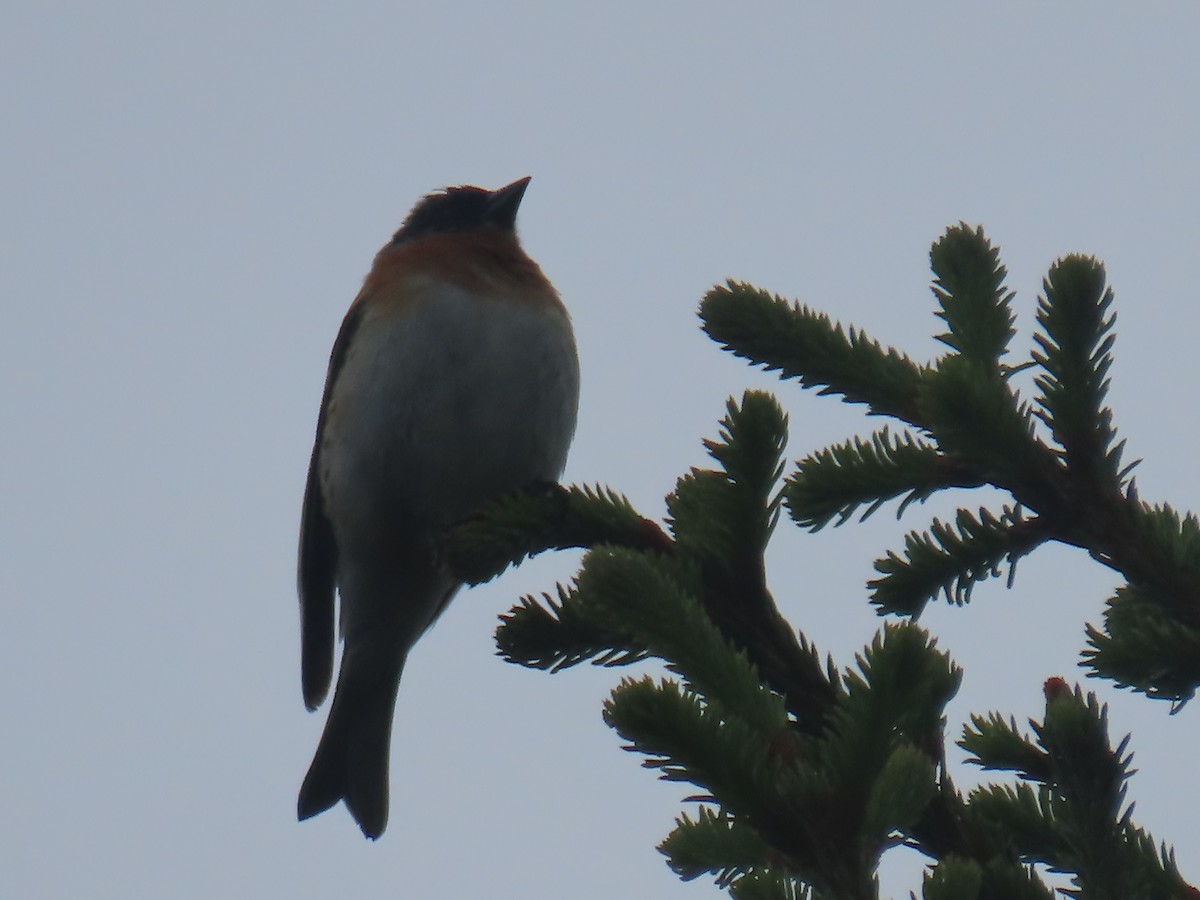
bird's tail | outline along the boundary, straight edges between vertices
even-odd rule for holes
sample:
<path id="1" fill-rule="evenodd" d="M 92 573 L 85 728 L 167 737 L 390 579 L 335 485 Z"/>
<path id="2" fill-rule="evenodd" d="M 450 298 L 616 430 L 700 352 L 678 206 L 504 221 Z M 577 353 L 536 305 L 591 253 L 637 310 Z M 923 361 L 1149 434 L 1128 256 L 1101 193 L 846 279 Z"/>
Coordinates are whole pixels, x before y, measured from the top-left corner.
<path id="1" fill-rule="evenodd" d="M 313 760 L 300 790 L 298 802 L 298 818 L 303 820 L 322 812 L 343 800 L 365 835 L 372 839 L 378 838 L 386 828 L 388 816 L 388 767 L 391 731 L 403 660 L 397 669 L 389 665 L 382 674 L 377 666 L 354 666 L 353 660 L 343 659 L 331 711 Z"/>

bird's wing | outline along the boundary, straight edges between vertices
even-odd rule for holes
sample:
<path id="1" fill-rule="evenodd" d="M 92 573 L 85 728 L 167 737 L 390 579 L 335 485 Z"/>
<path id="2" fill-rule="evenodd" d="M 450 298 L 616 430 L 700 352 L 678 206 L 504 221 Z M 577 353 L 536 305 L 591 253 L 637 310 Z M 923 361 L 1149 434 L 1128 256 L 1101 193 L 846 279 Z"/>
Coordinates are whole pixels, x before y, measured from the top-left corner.
<path id="1" fill-rule="evenodd" d="M 361 321 L 363 305 L 359 297 L 344 318 L 332 350 L 321 405 L 305 491 L 301 521 L 297 580 L 301 612 L 302 659 L 302 684 L 305 703 L 309 709 L 315 709 L 324 701 L 332 680 L 334 645 L 334 608 L 338 552 L 331 523 L 326 514 L 320 481 L 320 456 L 326 417 L 325 411 L 351 339 Z"/>

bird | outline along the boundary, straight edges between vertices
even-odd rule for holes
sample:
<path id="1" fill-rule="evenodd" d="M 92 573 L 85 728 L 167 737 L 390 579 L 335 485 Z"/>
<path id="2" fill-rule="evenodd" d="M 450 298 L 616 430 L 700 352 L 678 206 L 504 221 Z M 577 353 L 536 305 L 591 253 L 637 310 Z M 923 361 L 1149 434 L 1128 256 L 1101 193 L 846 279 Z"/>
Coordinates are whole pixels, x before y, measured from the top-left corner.
<path id="1" fill-rule="evenodd" d="M 376 840 L 387 828 L 391 731 L 399 684 L 409 651 L 446 608 L 461 584 L 438 557 L 437 543 L 447 530 L 502 494 L 556 483 L 563 471 L 576 424 L 580 381 L 578 356 L 570 317 L 557 291 L 520 245 L 514 223 L 530 177 L 492 191 L 470 185 L 442 188 L 421 198 L 377 256 L 341 325 L 330 356 L 303 500 L 298 559 L 303 700 L 311 712 L 323 704 L 332 682 L 336 617 L 343 645 L 332 706 L 296 804 L 300 821 L 344 802 L 366 837 Z"/>

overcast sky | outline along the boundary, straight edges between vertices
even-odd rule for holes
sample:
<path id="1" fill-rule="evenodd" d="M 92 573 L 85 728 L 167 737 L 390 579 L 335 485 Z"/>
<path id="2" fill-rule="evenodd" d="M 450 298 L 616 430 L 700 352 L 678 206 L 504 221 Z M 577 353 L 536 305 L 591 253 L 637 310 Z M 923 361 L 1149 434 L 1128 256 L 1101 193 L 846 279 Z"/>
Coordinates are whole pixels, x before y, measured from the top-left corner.
<path id="1" fill-rule="evenodd" d="M 0 759 L 0 896 L 25 898 L 230 897 L 717 897 L 711 884 L 679 884 L 653 847 L 670 829 L 686 789 L 658 782 L 600 721 L 600 703 L 623 672 L 586 667 L 553 676 L 508 665 L 494 657 L 494 620 L 522 593 L 548 590 L 574 572 L 579 554 L 549 556 L 462 596 L 411 656 L 397 706 L 389 831 L 368 843 L 341 807 L 297 825 L 294 799 L 324 720 L 301 703 L 294 565 L 300 501 L 330 345 L 373 256 L 421 193 L 449 184 L 499 185 L 533 175 L 518 222 L 525 246 L 559 288 L 574 317 L 583 369 L 580 421 L 565 480 L 612 485 L 654 517 L 678 474 L 700 463 L 728 396 L 751 386 L 776 388 L 790 415 L 792 458 L 875 426 L 858 411 L 751 371 L 702 337 L 694 309 L 708 286 L 732 276 L 818 306 L 923 360 L 935 354 L 927 249 L 949 223 L 982 224 L 1002 249 L 1021 318 L 1015 349 L 1026 353 L 1039 280 L 1055 256 L 1081 250 L 1106 260 L 1120 316 L 1111 402 L 1144 498 L 1200 508 L 1191 399 L 1200 377 L 1196 361 L 1200 6 L 1186 4 L 1015 3 L 859 4 L 830 11 L 802 3 L 210 3 L 6 3 L 0 36 L 0 303 L 0 382 L 5 420 L 0 458 L 0 679 L 5 691 Z M 968 609 L 932 608 L 923 620 L 967 672 L 949 713 L 952 739 L 971 710 L 1040 717 L 1046 676 L 1078 680 L 1084 621 L 1096 622 L 1116 579 L 1077 551 L 1051 547 L 1022 562 L 1014 590 L 985 583 Z M 781 524 L 770 554 L 770 578 L 785 616 L 845 665 L 880 626 L 864 597 L 872 561 L 947 504 L 812 537 Z M 1195 761 L 1198 707 L 1169 718 L 1168 707 L 1088 682 L 1109 703 L 1114 738 L 1134 732 L 1136 821 L 1177 847 L 1185 875 L 1200 877 Z M 885 896 L 919 890 L 920 859 L 897 852 L 885 865 Z"/>

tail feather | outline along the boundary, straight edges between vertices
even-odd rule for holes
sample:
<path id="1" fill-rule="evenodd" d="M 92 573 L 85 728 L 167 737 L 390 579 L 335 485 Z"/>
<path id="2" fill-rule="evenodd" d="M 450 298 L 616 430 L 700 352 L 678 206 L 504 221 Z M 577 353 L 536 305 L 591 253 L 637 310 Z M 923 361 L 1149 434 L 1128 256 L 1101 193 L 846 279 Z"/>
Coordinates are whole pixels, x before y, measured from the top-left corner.
<path id="1" fill-rule="evenodd" d="M 342 799 L 366 836 L 376 840 L 385 830 L 388 817 L 388 769 L 392 723 L 399 682 L 400 671 L 389 672 L 381 679 L 378 671 L 370 672 L 374 677 L 365 683 L 344 659 L 329 718 L 298 798 L 298 819 L 304 820 L 328 809 Z"/>

